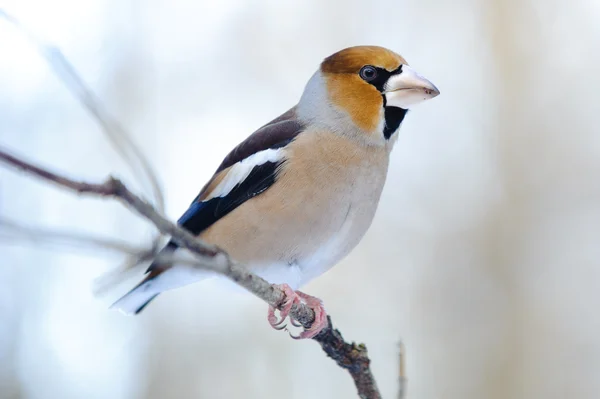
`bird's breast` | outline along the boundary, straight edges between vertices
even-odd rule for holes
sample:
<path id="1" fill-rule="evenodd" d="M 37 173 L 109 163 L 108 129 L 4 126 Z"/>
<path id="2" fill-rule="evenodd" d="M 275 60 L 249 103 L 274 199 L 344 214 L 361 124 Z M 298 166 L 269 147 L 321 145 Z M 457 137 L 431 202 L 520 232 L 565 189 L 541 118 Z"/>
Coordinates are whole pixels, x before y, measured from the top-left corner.
<path id="1" fill-rule="evenodd" d="M 250 200 L 208 229 L 201 237 L 225 249 L 235 258 L 272 283 L 287 283 L 296 288 L 326 271 L 348 254 L 358 243 L 372 222 L 386 177 L 388 161 L 387 151 L 383 148 L 363 147 L 346 138 L 333 134 L 316 132 L 312 134 L 301 134 L 287 149 L 287 159 L 276 182 L 269 190 Z"/>

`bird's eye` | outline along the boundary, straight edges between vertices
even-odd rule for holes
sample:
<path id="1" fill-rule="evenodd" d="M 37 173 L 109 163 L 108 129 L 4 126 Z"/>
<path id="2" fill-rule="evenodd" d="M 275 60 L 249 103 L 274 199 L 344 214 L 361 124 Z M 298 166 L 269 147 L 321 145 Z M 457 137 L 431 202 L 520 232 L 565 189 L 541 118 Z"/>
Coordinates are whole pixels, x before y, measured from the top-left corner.
<path id="1" fill-rule="evenodd" d="M 362 68 L 359 73 L 360 77 L 366 81 L 370 81 L 374 80 L 377 76 L 377 71 L 375 67 L 368 65 Z"/>

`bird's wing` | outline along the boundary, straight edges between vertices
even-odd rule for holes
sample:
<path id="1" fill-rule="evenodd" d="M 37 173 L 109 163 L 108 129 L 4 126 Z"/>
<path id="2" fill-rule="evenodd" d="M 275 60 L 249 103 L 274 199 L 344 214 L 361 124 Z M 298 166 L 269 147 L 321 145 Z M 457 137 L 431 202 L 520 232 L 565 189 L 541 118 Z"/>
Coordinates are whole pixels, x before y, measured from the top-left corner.
<path id="1" fill-rule="evenodd" d="M 298 135 L 304 128 L 304 124 L 299 121 L 296 116 L 295 107 L 294 107 L 270 122 L 260 128 L 232 150 L 225 158 L 215 173 L 214 177 L 221 171 L 261 151 L 268 149 L 280 148 L 286 145 Z"/>
<path id="2" fill-rule="evenodd" d="M 293 107 L 292 109 L 260 128 L 231 151 L 225 158 L 213 176 L 200 192 L 183 215 L 178 219 L 178 224 L 196 236 L 246 201 L 262 193 L 275 183 L 279 169 L 285 160 L 283 149 L 304 129 L 304 125 L 295 117 L 295 111 Z M 177 243 L 170 241 L 164 250 L 171 251 L 178 247 Z M 159 266 L 153 263 L 149 268 L 148 272 L 160 273 Z"/>

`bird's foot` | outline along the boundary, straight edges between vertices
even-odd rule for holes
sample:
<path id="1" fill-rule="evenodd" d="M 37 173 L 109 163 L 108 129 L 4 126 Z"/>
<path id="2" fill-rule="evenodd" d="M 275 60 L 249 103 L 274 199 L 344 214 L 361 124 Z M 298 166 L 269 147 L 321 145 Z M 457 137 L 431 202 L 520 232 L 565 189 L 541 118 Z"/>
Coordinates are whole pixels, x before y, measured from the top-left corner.
<path id="1" fill-rule="evenodd" d="M 275 314 L 275 307 L 269 305 L 268 316 L 268 320 L 270 324 L 274 329 L 279 330 L 286 328 L 286 325 L 283 323 L 288 316 L 291 309 L 293 305 L 300 302 L 300 297 L 296 293 L 288 284 L 283 284 L 279 285 L 273 285 L 280 289 L 284 292 L 285 296 L 282 304 L 281 305 L 280 315 L 281 319 L 277 321 L 277 317 Z"/>
<path id="2" fill-rule="evenodd" d="M 293 291 L 288 284 L 274 285 L 283 291 L 285 295 L 284 301 L 281 306 L 280 315 L 281 319 L 279 321 L 275 314 L 275 308 L 270 305 L 268 313 L 268 320 L 272 327 L 278 330 L 284 329 L 287 327 L 283 322 L 288 316 L 293 305 L 299 303 L 303 303 L 310 307 L 314 312 L 315 318 L 310 328 L 305 330 L 297 336 L 290 335 L 295 339 L 309 339 L 314 337 L 320 333 L 328 324 L 326 311 L 321 300 L 315 297 L 306 294 L 300 291 Z M 290 317 L 290 323 L 297 327 L 302 327 L 294 319 Z"/>
<path id="3" fill-rule="evenodd" d="M 327 314 L 324 308 L 323 303 L 320 299 L 306 294 L 297 290 L 296 293 L 304 303 L 308 306 L 314 311 L 315 315 L 315 319 L 309 329 L 306 329 L 296 337 L 292 336 L 292 338 L 297 339 L 309 339 L 314 337 L 318 335 L 322 330 L 328 326 Z"/>

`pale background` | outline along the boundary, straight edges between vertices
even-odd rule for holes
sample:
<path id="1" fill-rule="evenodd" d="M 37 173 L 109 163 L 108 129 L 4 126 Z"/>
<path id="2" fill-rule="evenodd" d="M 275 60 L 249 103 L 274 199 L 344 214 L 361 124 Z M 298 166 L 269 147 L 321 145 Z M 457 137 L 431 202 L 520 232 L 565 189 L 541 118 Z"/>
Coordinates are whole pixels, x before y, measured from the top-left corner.
<path id="1" fill-rule="evenodd" d="M 421 399 L 600 398 L 600 137 L 598 130 L 600 75 L 600 3 L 595 0 L 385 0 L 373 1 L 113 0 L 12 0 L 0 4 L 46 41 L 57 43 L 108 107 L 127 127 L 151 159 L 165 190 L 168 216 L 177 218 L 230 148 L 250 132 L 294 104 L 321 59 L 339 49 L 355 44 L 377 44 L 396 50 L 440 88 L 442 95 L 412 111 L 403 124 L 376 219 L 360 246 L 338 266 L 304 289 L 321 298 L 346 338 L 367 343 L 373 369 L 385 398 L 396 398 L 398 341 L 407 347 L 408 397 Z M 324 356 L 316 342 L 297 342 L 267 326 L 266 305 L 249 295 L 230 292 L 210 282 L 163 295 L 139 317 L 128 318 L 106 309 L 112 298 L 93 298 L 92 280 L 121 261 L 119 256 L 11 242 L 4 240 L 0 265 L 0 398 L 354 398 L 355 389 L 347 373 Z M 132 179 L 97 127 L 21 35 L 0 20 L 0 144 L 72 176 L 100 180 L 112 171 L 133 184 Z M 0 168 L 0 214 L 33 225 L 100 234 L 143 244 L 152 234 L 147 224 L 115 204 L 72 196 Z"/>

